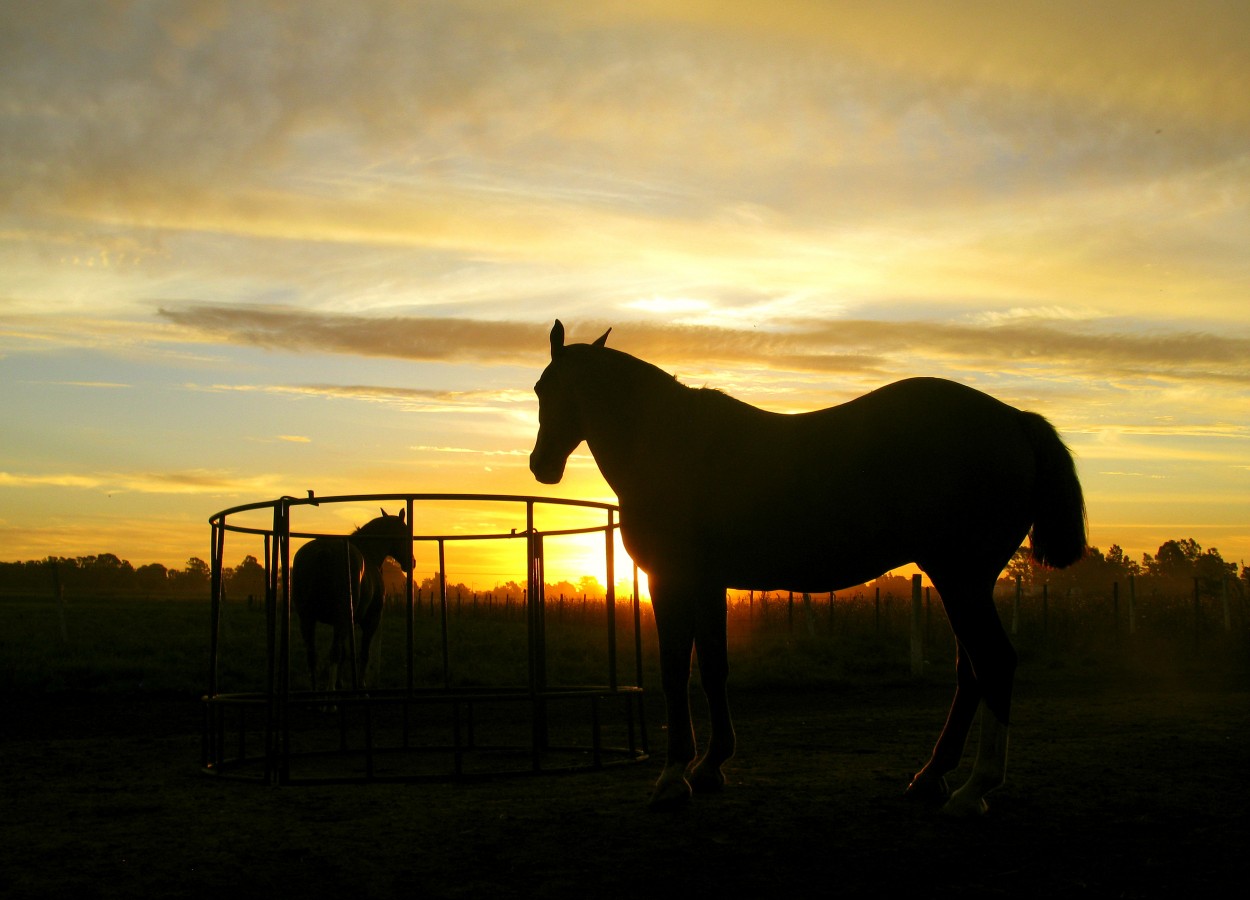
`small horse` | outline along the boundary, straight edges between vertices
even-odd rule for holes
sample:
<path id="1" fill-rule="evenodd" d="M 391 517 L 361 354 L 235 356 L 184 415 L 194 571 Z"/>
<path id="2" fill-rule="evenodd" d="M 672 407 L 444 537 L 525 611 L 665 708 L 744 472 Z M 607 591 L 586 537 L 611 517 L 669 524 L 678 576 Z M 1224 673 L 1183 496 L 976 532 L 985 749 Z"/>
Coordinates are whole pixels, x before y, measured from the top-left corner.
<path id="1" fill-rule="evenodd" d="M 622 541 L 635 562 L 648 573 L 661 653 L 662 684 L 669 718 L 667 761 L 650 800 L 652 807 L 672 806 L 724 785 L 721 767 L 736 748 L 727 696 L 726 589 L 825 591 L 851 586 L 913 561 L 922 568 L 939 591 L 957 642 L 957 687 L 948 718 L 929 760 L 908 786 L 908 795 L 938 801 L 953 815 L 985 812 L 984 794 L 1004 782 L 1011 694 L 1017 659 L 993 603 L 996 578 L 1028 535 L 1035 560 L 1055 568 L 1076 562 L 1086 550 L 1085 504 L 1071 455 L 1047 420 L 955 382 L 932 378 L 902 380 L 839 406 L 793 416 L 764 411 L 713 390 L 688 388 L 653 365 L 606 347 L 607 332 L 592 344 L 564 345 L 564 326 L 557 320 L 550 334 L 551 360 L 538 382 L 539 428 L 529 469 L 545 485 L 561 481 L 568 456 L 584 440 L 619 501 Z M 687 693 L 694 648 L 712 721 L 708 748 L 698 762 Z M 957 766 L 978 708 L 984 707 L 977 758 L 967 783 L 949 794 L 944 776 Z"/>
<path id="2" fill-rule="evenodd" d="M 319 687 L 315 633 L 318 623 L 333 625 L 333 640 L 327 662 L 326 690 L 342 689 L 341 665 L 352 662 L 353 689 L 362 686 L 366 677 L 370 648 L 381 621 L 384 597 L 381 564 L 389 555 L 408 573 L 413 565 L 411 540 L 403 511 L 393 517 L 382 510 L 382 515 L 372 520 L 347 537 L 319 537 L 302 546 L 295 555 L 292 566 L 292 599 L 306 648 L 312 689 L 316 691 Z M 348 656 L 349 647 L 354 650 L 354 628 L 357 624 L 362 628 L 359 655 Z"/>

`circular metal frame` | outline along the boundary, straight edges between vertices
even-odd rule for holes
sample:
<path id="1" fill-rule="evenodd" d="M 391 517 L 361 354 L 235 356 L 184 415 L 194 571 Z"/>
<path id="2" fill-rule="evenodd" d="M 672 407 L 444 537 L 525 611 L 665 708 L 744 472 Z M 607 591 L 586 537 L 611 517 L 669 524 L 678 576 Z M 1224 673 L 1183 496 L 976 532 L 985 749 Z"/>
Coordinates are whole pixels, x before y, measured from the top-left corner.
<path id="1" fill-rule="evenodd" d="M 206 773 L 276 784 L 408 781 L 571 771 L 647 759 L 648 746 L 645 722 L 638 569 L 632 566 L 633 678 L 618 678 L 615 548 L 618 508 L 613 504 L 532 496 L 454 493 L 368 494 L 316 497 L 310 492 L 307 498 L 286 497 L 229 508 L 211 516 L 211 603 L 210 658 L 202 740 L 202 768 Z M 291 683 L 291 541 L 327 535 L 291 529 L 293 508 L 351 503 L 383 504 L 403 501 L 411 541 L 437 548 L 442 664 L 441 684 L 417 684 L 414 661 L 415 589 L 412 571 L 406 574 L 406 683 L 403 688 L 319 692 L 294 690 Z M 451 674 L 446 543 L 462 541 L 520 541 L 524 543 L 527 586 L 525 596 L 528 672 L 523 683 L 478 687 L 456 685 Z M 606 581 L 605 613 L 607 678 L 603 684 L 551 684 L 548 677 L 545 578 L 545 540 L 583 534 L 603 534 Z M 266 658 L 263 689 L 249 692 L 220 692 L 225 537 L 229 533 L 262 537 L 265 551 Z M 504 533 L 460 534 L 413 534 L 414 513 L 423 503 L 448 502 L 524 505 L 525 528 Z M 575 528 L 539 529 L 535 511 L 544 507 L 574 507 L 603 513 L 604 524 Z M 268 512 L 263 524 L 240 524 L 238 519 Z M 605 743 L 605 729 L 624 745 Z"/>

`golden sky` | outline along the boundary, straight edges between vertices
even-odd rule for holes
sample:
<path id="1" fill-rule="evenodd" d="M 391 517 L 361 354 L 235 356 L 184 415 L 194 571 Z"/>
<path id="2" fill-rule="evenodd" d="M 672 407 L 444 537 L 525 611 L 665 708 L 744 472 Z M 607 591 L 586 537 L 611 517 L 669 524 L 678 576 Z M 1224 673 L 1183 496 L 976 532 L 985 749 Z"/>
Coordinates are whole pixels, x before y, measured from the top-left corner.
<path id="1" fill-rule="evenodd" d="M 1095 545 L 1153 553 L 1165 539 L 1192 537 L 1232 561 L 1250 558 L 1250 4 L 1238 2 L 633 2 L 202 3 L 52 2 L 0 6 L 0 300 L 0 560 L 112 552 L 137 564 L 208 556 L 207 517 L 218 509 L 286 494 L 457 491 L 612 498 L 587 455 L 575 458 L 564 485 L 540 491 L 525 467 L 537 420 L 531 387 L 547 358 L 546 332 L 557 315 L 581 341 L 613 325 L 613 346 L 767 408 L 794 411 L 830 405 L 910 374 L 952 377 L 1049 416 L 1078 455 Z"/>

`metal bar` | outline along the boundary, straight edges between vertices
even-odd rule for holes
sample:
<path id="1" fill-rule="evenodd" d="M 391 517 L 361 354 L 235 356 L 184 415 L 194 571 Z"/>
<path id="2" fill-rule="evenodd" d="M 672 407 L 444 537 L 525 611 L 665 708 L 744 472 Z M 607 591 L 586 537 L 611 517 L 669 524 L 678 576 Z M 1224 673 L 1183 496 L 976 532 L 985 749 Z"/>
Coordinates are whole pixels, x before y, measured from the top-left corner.
<path id="1" fill-rule="evenodd" d="M 614 510 L 608 510 L 605 532 L 605 551 L 607 578 L 605 596 L 605 602 L 607 617 L 609 686 L 614 692 L 617 688 L 617 652 L 616 629 L 614 544 Z"/>
<path id="2" fill-rule="evenodd" d="M 274 504 L 274 531 L 277 542 L 282 585 L 278 637 L 278 680 L 277 725 L 280 742 L 276 771 L 277 784 L 286 784 L 290 778 L 291 739 L 290 730 L 290 638 L 291 616 L 290 511 L 287 499 L 281 499 Z"/>
<path id="3" fill-rule="evenodd" d="M 212 530 L 210 552 L 211 567 L 210 573 L 211 609 L 210 653 L 210 667 L 208 675 L 210 698 L 218 693 L 218 684 L 220 633 L 224 586 L 222 571 L 222 558 L 224 551 L 224 530 L 215 526 Z"/>
<path id="4" fill-rule="evenodd" d="M 438 557 L 439 567 L 438 578 L 440 605 L 442 622 L 441 629 L 444 688 L 451 689 L 449 658 L 448 609 L 447 588 L 445 565 L 445 545 L 443 539 L 438 540 Z"/>
<path id="5" fill-rule="evenodd" d="M 414 586 L 415 550 L 413 538 L 414 501 L 409 497 L 406 507 L 406 513 L 408 528 L 409 546 L 413 548 L 413 560 L 406 574 L 406 639 L 407 649 L 406 672 L 406 685 L 409 692 L 413 691 L 415 684 L 415 676 L 413 660 L 415 649 L 415 607 Z M 408 717 L 404 715 L 405 745 L 407 744 Z"/>

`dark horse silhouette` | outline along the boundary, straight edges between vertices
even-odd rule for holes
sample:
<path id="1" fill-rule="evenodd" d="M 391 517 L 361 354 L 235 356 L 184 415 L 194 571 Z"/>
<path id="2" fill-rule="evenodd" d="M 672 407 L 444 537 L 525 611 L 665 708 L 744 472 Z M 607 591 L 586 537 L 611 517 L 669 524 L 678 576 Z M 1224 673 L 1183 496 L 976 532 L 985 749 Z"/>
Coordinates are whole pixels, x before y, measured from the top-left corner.
<path id="1" fill-rule="evenodd" d="M 339 690 L 342 686 L 341 666 L 352 662 L 353 689 L 361 687 L 365 681 L 371 644 L 380 624 L 384 599 L 381 566 L 386 557 L 394 558 L 405 572 L 410 572 L 413 564 L 412 544 L 403 512 L 393 517 L 382 510 L 382 515 L 372 520 L 347 537 L 319 537 L 302 546 L 295 555 L 292 566 L 292 599 L 306 648 L 312 689 Z M 319 685 L 315 633 L 318 622 L 333 626 L 333 640 L 327 662 L 328 670 L 325 685 Z M 360 654 L 354 654 L 354 625 L 361 627 Z"/>
<path id="2" fill-rule="evenodd" d="M 1010 704 L 1016 659 L 991 597 L 997 576 L 1030 532 L 1033 558 L 1054 568 L 1070 565 L 1085 551 L 1085 506 L 1071 455 L 1047 420 L 950 381 L 924 377 L 901 381 L 839 406 L 794 416 L 763 411 L 713 390 L 687 388 L 653 365 L 605 346 L 607 333 L 592 344 L 565 345 L 563 325 L 558 320 L 550 333 L 551 360 L 537 384 L 540 425 L 529 468 L 542 484 L 560 482 L 568 456 L 584 439 L 619 502 L 623 545 L 649 578 L 660 646 L 662 679 L 669 719 L 668 758 L 651 799 L 652 806 L 672 805 L 724 785 L 721 766 L 734 752 L 735 740 L 727 699 L 726 588 L 820 592 L 856 585 L 909 562 L 919 565 L 938 589 L 957 641 L 957 692 L 929 762 L 914 776 L 907 793 L 924 798 L 947 798 L 945 775 L 957 766 L 979 705 L 984 707 L 978 754 L 969 780 L 945 800 L 948 813 L 983 813 L 984 795 L 1004 781 Z M 694 648 L 712 721 L 707 750 L 698 763 L 687 691 Z"/>

